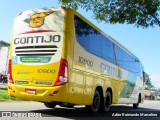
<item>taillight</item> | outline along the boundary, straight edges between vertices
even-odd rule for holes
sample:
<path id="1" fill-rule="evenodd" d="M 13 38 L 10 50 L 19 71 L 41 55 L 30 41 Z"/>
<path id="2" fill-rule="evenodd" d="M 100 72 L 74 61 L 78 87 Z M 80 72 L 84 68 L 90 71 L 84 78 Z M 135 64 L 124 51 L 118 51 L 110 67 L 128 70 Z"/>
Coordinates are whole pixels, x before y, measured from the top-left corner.
<path id="1" fill-rule="evenodd" d="M 63 59 L 61 59 L 60 64 L 60 66 L 58 76 L 56 81 L 54 85 L 55 86 L 63 85 L 64 84 L 68 82 L 68 65 L 67 60 Z"/>
<path id="2" fill-rule="evenodd" d="M 10 58 L 8 65 L 8 74 L 7 79 L 8 77 L 8 82 L 12 83 L 13 85 L 14 83 L 14 82 L 12 78 L 12 60 Z"/>

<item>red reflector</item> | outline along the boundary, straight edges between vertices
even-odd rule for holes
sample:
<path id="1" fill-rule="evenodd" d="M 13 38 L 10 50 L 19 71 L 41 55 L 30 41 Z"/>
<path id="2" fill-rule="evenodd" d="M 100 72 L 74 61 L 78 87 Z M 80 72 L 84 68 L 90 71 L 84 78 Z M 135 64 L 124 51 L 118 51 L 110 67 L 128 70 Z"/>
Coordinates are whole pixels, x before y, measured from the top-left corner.
<path id="1" fill-rule="evenodd" d="M 9 89 L 12 90 L 12 87 L 9 86 Z"/>
<path id="2" fill-rule="evenodd" d="M 57 91 L 54 91 L 53 94 L 58 94 L 59 93 L 58 89 Z"/>
<path id="3" fill-rule="evenodd" d="M 49 94 L 49 96 L 53 96 L 53 94 Z"/>

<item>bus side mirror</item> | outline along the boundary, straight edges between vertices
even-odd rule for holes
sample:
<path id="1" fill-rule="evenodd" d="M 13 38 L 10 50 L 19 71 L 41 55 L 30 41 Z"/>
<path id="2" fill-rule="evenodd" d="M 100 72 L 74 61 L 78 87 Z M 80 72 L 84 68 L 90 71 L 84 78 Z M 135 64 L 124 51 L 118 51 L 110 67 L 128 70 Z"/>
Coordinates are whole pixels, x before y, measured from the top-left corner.
<path id="1" fill-rule="evenodd" d="M 146 81 L 147 82 L 145 78 L 145 72 L 143 70 L 143 84 L 146 85 Z"/>

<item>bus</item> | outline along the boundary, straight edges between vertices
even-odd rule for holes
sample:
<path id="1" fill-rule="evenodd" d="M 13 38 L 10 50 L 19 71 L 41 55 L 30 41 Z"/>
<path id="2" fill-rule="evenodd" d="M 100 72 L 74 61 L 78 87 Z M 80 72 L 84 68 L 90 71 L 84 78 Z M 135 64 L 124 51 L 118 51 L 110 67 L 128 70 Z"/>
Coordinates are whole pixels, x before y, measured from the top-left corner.
<path id="1" fill-rule="evenodd" d="M 93 112 L 104 111 L 102 112 L 108 111 L 112 104 L 133 104 L 134 109 L 138 107 L 139 103 L 143 103 L 144 97 L 143 67 L 139 59 L 119 43 L 101 30 L 73 9 L 64 7 L 52 7 L 29 10 L 22 12 L 15 17 L 10 43 L 10 49 L 8 71 L 8 95 L 27 100 L 31 100 L 41 102 L 48 108 L 53 108 L 57 105 L 68 107 L 74 107 L 74 105 L 85 105 L 87 110 Z"/>

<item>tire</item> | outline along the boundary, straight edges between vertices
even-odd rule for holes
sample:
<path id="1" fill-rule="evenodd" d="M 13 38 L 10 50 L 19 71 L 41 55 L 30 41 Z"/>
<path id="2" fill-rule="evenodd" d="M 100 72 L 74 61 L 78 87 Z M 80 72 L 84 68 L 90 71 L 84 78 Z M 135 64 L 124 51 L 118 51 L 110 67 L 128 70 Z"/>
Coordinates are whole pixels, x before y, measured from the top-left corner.
<path id="1" fill-rule="evenodd" d="M 74 108 L 74 105 L 72 104 L 67 105 L 66 107 L 70 108 Z"/>
<path id="2" fill-rule="evenodd" d="M 45 102 L 44 105 L 48 108 L 55 108 L 56 104 L 55 102 L 50 102 L 52 103 Z"/>
<path id="3" fill-rule="evenodd" d="M 100 107 L 100 95 L 98 91 L 96 90 L 94 94 L 92 105 L 86 105 L 87 112 L 88 111 L 92 113 L 94 113 L 98 112 L 98 111 Z"/>
<path id="4" fill-rule="evenodd" d="M 111 93 L 108 91 L 107 91 L 103 101 L 103 103 L 101 103 L 101 110 L 102 112 L 106 112 L 109 111 L 111 104 L 111 100 L 112 102 L 111 98 L 112 100 Z"/>
<path id="5" fill-rule="evenodd" d="M 141 100 L 140 95 L 138 98 L 138 102 L 134 104 L 133 103 L 133 108 L 136 109 L 139 107 L 139 104 Z"/>

